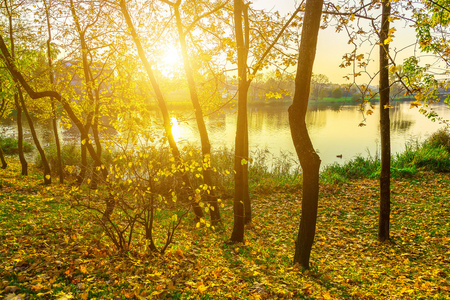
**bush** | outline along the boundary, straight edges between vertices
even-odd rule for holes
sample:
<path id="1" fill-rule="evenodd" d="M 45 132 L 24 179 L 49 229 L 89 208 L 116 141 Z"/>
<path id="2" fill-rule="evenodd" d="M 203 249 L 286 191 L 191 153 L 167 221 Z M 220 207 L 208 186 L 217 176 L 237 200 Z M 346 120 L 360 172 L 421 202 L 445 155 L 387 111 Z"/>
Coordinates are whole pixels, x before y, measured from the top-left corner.
<path id="1" fill-rule="evenodd" d="M 450 132 L 446 129 L 441 129 L 430 136 L 426 142 L 426 143 L 435 148 L 437 148 L 441 146 L 445 147 L 446 150 L 450 152 Z"/>
<path id="2" fill-rule="evenodd" d="M 4 153 L 9 155 L 18 154 L 18 140 L 11 137 L 7 137 L 0 140 L 0 145 Z M 34 148 L 34 146 L 30 143 L 24 140 L 23 145 L 23 151 L 26 153 L 31 152 Z"/>

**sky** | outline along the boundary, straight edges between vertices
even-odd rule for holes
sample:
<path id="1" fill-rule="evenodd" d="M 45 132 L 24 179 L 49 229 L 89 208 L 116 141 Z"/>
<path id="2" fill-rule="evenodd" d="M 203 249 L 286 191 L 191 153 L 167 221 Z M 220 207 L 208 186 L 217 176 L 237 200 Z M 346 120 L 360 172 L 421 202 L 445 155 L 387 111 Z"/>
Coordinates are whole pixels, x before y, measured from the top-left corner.
<path id="1" fill-rule="evenodd" d="M 349 68 L 344 69 L 339 67 L 345 54 L 354 50 L 353 46 L 348 44 L 348 36 L 343 32 L 337 33 L 332 26 L 319 32 L 318 42 L 316 56 L 313 71 L 316 74 L 325 74 L 332 83 L 351 83 L 343 77 L 350 74 L 353 71 Z M 421 55 L 417 52 L 417 48 L 414 28 L 410 28 L 410 23 L 406 24 L 404 20 L 396 20 L 393 26 L 397 29 L 394 40 L 390 45 L 391 53 L 392 54 L 397 52 L 396 59 L 396 64 L 402 64 L 403 60 L 408 57 L 414 55 L 418 56 L 422 64 L 428 63 L 433 65 L 434 61 L 429 55 Z M 292 13 L 296 7 L 297 0 L 280 0 L 276 1 L 270 0 L 253 0 L 252 4 L 255 8 L 269 10 L 278 11 L 282 14 Z M 374 48 L 367 43 L 362 46 L 357 54 L 362 53 L 368 57 L 370 53 L 371 60 L 369 64 L 369 69 L 370 73 L 375 74 L 378 67 L 378 54 L 379 56 L 378 46 Z M 359 83 L 367 83 L 368 77 L 362 76 L 358 78 Z M 372 85 L 379 85 L 376 78 Z"/>

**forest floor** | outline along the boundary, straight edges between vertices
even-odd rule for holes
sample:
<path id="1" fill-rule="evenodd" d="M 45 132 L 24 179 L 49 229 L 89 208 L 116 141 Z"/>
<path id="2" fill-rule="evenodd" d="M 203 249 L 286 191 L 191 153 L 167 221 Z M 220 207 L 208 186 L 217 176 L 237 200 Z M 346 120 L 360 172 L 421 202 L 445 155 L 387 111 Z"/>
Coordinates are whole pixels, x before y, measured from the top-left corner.
<path id="1" fill-rule="evenodd" d="M 376 180 L 359 180 L 349 183 L 321 186 L 317 232 L 311 256 L 312 269 L 302 273 L 292 263 L 294 247 L 300 216 L 300 192 L 288 187 L 282 191 L 252 195 L 254 221 L 246 230 L 246 244 L 231 245 L 227 243 L 232 227 L 232 202 L 228 199 L 223 210 L 224 230 L 216 231 L 204 227 L 197 228 L 192 220 L 185 219 L 175 235 L 175 241 L 164 255 L 151 255 L 147 252 L 134 251 L 118 254 L 105 237 L 98 234 L 98 228 L 82 213 L 70 207 L 65 199 L 68 187 L 56 184 L 44 188 L 38 175 L 20 177 L 17 164 L 0 171 L 0 298 L 9 299 L 257 299 L 450 299 L 450 201 L 449 196 L 450 174 L 421 173 L 411 178 L 392 180 L 391 243 L 377 242 L 378 204 L 378 188 Z"/>

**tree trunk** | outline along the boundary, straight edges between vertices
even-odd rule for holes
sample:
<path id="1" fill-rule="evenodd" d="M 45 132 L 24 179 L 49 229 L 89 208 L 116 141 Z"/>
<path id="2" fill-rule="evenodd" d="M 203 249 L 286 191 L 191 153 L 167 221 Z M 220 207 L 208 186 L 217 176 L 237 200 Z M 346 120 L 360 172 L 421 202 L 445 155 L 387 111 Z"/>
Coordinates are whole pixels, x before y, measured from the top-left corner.
<path id="1" fill-rule="evenodd" d="M 146 55 L 127 9 L 125 1 L 121 0 L 120 3 L 121 10 L 127 24 L 130 33 L 136 46 L 140 58 L 148 75 L 151 85 L 155 93 L 158 105 L 162 114 L 166 136 L 168 140 L 173 156 L 178 164 L 182 163 L 181 156 L 172 132 L 172 125 L 168 110 L 163 96 Z M 197 219 L 200 219 L 204 217 L 202 209 L 194 199 L 192 205 Z M 192 195 L 192 187 L 188 176 L 185 172 L 182 177 L 182 178 L 188 190 Z"/>
<path id="2" fill-rule="evenodd" d="M 191 99 L 195 112 L 196 120 L 200 136 L 201 142 L 203 163 L 209 164 L 203 167 L 203 178 L 206 185 L 211 188 L 213 187 L 212 172 L 210 164 L 211 147 L 208 134 L 204 120 L 201 106 L 199 100 L 195 82 L 188 55 L 187 47 L 179 10 L 179 4 L 174 5 L 174 9 L 181 51 L 190 94 Z M 207 201 L 210 206 L 210 215 L 212 225 L 217 225 L 220 221 L 220 210 L 217 199 L 213 190 L 211 189 L 207 197 Z"/>
<path id="3" fill-rule="evenodd" d="M 17 112 L 17 116 L 16 120 L 18 129 L 18 152 L 19 158 L 21 165 L 21 174 L 25 176 L 28 175 L 28 166 L 23 150 L 23 133 L 22 114 L 22 110 L 18 97 L 19 99 L 17 92 L 14 96 L 15 105 Z"/>
<path id="4" fill-rule="evenodd" d="M 315 233 L 318 206 L 319 184 L 319 172 L 321 160 L 315 151 L 309 136 L 305 120 L 310 90 L 313 63 L 315 58 L 318 32 L 322 13 L 323 0 L 307 0 L 303 24 L 295 84 L 295 90 L 293 102 L 289 109 L 289 119 L 292 138 L 303 172 L 302 211 L 301 219 L 295 247 L 294 264 L 299 263 L 305 269 L 309 269 L 309 264 L 311 249 L 313 244 Z"/>
<path id="5" fill-rule="evenodd" d="M 237 126 L 235 142 L 235 159 L 234 163 L 235 177 L 235 188 L 233 208 L 234 212 L 234 222 L 233 231 L 230 240 L 233 242 L 244 242 L 244 225 L 251 222 L 251 205 L 248 190 L 248 134 L 247 111 L 247 96 L 249 85 L 247 78 L 247 68 L 248 46 L 249 39 L 248 32 L 248 23 L 247 14 L 248 6 L 244 4 L 243 0 L 234 0 L 234 12 L 235 30 L 238 60 L 238 107 Z"/>
<path id="6" fill-rule="evenodd" d="M 40 143 L 35 130 L 33 121 L 32 121 L 31 117 L 28 112 L 24 99 L 21 89 L 19 87 L 19 97 L 21 105 L 27 119 L 28 124 L 33 138 L 34 143 L 40 155 L 44 169 L 44 184 L 46 185 L 50 185 L 51 183 L 51 170 L 44 151 Z"/>
<path id="7" fill-rule="evenodd" d="M 52 113 L 52 126 L 54 134 L 55 142 L 57 153 L 57 170 L 60 182 L 62 185 L 64 182 L 64 174 L 62 165 L 61 150 L 60 140 L 59 138 L 57 120 L 55 102 L 54 98 L 50 97 Z M 47 25 L 48 32 L 47 49 L 47 55 L 49 71 L 49 77 L 51 86 L 53 86 L 54 81 L 53 72 L 51 52 L 51 39 L 52 41 L 51 28 L 49 8 L 46 0 L 43 0 L 45 8 Z"/>
<path id="8" fill-rule="evenodd" d="M 382 0 L 382 20 L 380 36 L 380 73 L 379 77 L 380 111 L 381 157 L 380 190 L 380 206 L 378 239 L 382 242 L 389 240 L 390 204 L 390 162 L 391 158 L 390 141 L 390 129 L 389 106 L 389 96 L 390 92 L 389 83 L 389 63 L 388 59 L 389 51 L 389 44 L 383 42 L 388 38 L 389 32 L 389 21 L 391 6 L 389 0 Z"/>
<path id="9" fill-rule="evenodd" d="M 19 158 L 21 165 L 21 174 L 24 176 L 28 175 L 28 166 L 23 150 L 23 135 L 22 114 L 22 110 L 19 101 L 17 92 L 14 96 L 14 101 L 17 112 L 17 116 L 18 136 L 18 152 Z M 4 3 L 6 11 L 7 11 L 9 27 L 9 34 L 11 50 L 11 60 L 14 61 L 15 57 L 15 47 L 14 43 L 13 20 L 12 13 L 10 10 L 7 0 L 5 0 Z"/>
<path id="10" fill-rule="evenodd" d="M 4 169 L 6 169 L 8 165 L 5 159 L 3 151 L 0 146 L 0 159 L 2 164 L 1 168 Z"/>

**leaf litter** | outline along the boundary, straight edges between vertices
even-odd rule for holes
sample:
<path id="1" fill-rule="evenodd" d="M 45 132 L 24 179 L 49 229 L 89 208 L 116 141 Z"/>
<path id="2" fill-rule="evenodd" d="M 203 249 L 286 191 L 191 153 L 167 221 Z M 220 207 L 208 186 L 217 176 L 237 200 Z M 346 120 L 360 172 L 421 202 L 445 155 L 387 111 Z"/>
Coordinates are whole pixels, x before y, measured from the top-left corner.
<path id="1" fill-rule="evenodd" d="M 227 244 L 232 225 L 232 210 L 223 210 L 223 229 L 215 231 L 205 227 L 197 228 L 192 218 L 185 221 L 176 233 L 174 243 L 165 255 L 156 255 L 140 248 L 124 253 L 117 253 L 98 227 L 87 219 L 83 213 L 70 207 L 65 197 L 68 186 L 55 185 L 50 188 L 42 186 L 36 176 L 19 177 L 16 169 L 1 170 L 0 209 L 0 291 L 3 299 L 239 299 L 411 299 L 426 298 L 449 299 L 450 289 L 450 205 L 448 189 L 450 174 L 422 173 L 416 177 L 393 180 L 392 185 L 391 242 L 382 244 L 377 241 L 378 184 L 376 180 L 363 179 L 337 185 L 323 185 L 321 189 L 316 237 L 312 252 L 312 265 L 310 270 L 302 273 L 291 261 L 300 218 L 301 192 L 276 192 L 253 195 L 253 223 L 246 227 L 246 244 Z M 233 206 L 231 200 L 224 205 Z"/>

